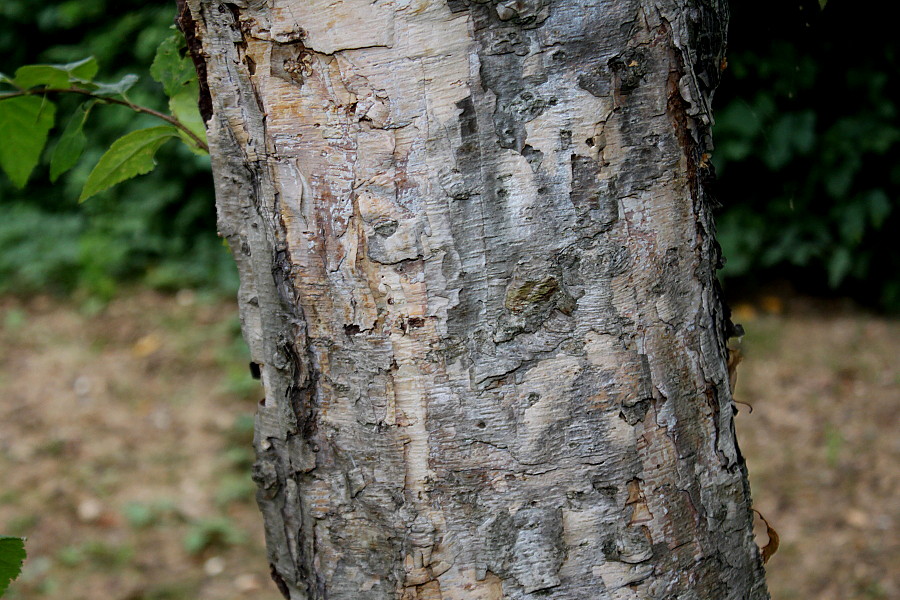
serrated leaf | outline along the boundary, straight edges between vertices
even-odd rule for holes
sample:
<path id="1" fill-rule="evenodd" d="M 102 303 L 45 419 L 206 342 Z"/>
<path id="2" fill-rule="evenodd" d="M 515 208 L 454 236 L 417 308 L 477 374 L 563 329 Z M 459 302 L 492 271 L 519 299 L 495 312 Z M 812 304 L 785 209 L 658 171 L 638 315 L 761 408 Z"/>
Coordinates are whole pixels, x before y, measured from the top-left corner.
<path id="1" fill-rule="evenodd" d="M 97 60 L 91 57 L 75 62 L 66 64 L 45 64 L 25 65 L 16 70 L 16 74 L 13 83 L 20 88 L 25 89 L 41 86 L 52 88 L 68 88 L 72 82 L 88 82 L 96 75 L 98 68 Z"/>
<path id="2" fill-rule="evenodd" d="M 50 167 L 50 182 L 55 182 L 59 176 L 73 167 L 81 156 L 86 143 L 86 138 L 83 132 L 83 128 L 94 101 L 81 104 L 76 110 L 65 129 L 51 156 Z"/>
<path id="3" fill-rule="evenodd" d="M 94 82 L 90 87 L 95 95 L 104 96 L 124 95 L 140 78 L 134 74 L 127 74 L 117 82 L 109 83 Z"/>
<path id="4" fill-rule="evenodd" d="M 18 577 L 22 568 L 22 564 L 26 557 L 26 553 L 24 545 L 25 538 L 5 536 L 0 536 L 0 597 L 7 590 L 9 583 Z"/>
<path id="5" fill-rule="evenodd" d="M 155 57 L 150 69 L 150 73 L 154 80 L 162 84 L 167 95 L 172 97 L 181 92 L 183 88 L 196 79 L 196 72 L 192 60 L 187 56 L 182 56 L 181 50 L 184 46 L 184 38 L 179 32 L 161 42 L 157 50 Z"/>
<path id="6" fill-rule="evenodd" d="M 39 159 L 47 140 L 47 136 L 54 123 L 55 105 L 46 99 L 33 96 L 19 96 L 0 100 L 0 132 L 4 138 L 0 146 L 0 165 L 16 187 L 23 188 Z"/>
<path id="7" fill-rule="evenodd" d="M 199 138 L 205 142 L 206 138 L 205 125 L 200 114 L 198 103 L 199 93 L 197 84 L 188 87 L 181 92 L 171 97 L 169 103 L 170 110 L 173 116 L 186 126 Z M 199 155 L 204 155 L 208 153 L 201 148 L 183 131 L 179 131 L 179 135 L 191 151 Z"/>
<path id="8" fill-rule="evenodd" d="M 170 126 L 160 126 L 132 132 L 116 140 L 101 158 L 90 174 L 79 199 L 80 202 L 123 181 L 151 171 L 156 165 L 154 156 L 159 147 L 169 139 L 178 136 L 178 130 Z"/>

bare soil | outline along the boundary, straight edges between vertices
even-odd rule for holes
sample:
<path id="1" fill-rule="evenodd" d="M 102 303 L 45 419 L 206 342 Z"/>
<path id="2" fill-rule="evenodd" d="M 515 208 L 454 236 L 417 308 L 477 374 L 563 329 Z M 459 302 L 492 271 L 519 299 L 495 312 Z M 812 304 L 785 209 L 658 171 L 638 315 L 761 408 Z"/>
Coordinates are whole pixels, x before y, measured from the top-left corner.
<path id="1" fill-rule="evenodd" d="M 742 321 L 747 332 L 742 342 L 745 359 L 739 368 L 735 399 L 751 404 L 753 411 L 742 404 L 736 420 L 740 445 L 747 461 L 755 506 L 778 532 L 780 547 L 766 567 L 773 600 L 860 600 L 900 598 L 900 444 L 898 421 L 900 396 L 900 322 L 836 305 L 823 306 L 800 300 L 787 303 L 771 297 L 762 299 L 758 306 L 737 306 L 736 320 Z M 765 527 L 760 527 L 759 543 L 766 544 Z"/>
<path id="2" fill-rule="evenodd" d="M 261 526 L 250 479 L 252 413 L 263 392 L 249 375 L 246 351 L 240 340 L 234 303 L 204 301 L 186 292 L 172 298 L 142 291 L 114 302 L 94 316 L 72 306 L 40 297 L 25 303 L 11 298 L 0 301 L 0 510 L 0 532 L 27 536 L 28 559 L 22 576 L 11 586 L 8 598 L 139 600 L 282 598 L 269 578 Z"/>
<path id="3" fill-rule="evenodd" d="M 186 292 L 173 297 L 142 291 L 122 297 L 96 313 L 50 298 L 0 299 L 0 533 L 27 536 L 29 557 L 24 573 L 11 587 L 8 597 L 78 600 L 276 600 L 281 597 L 268 577 L 261 527 L 249 475 L 252 416 L 262 391 L 249 375 L 246 351 L 239 338 L 234 303 L 205 299 Z M 842 308 L 837 310 L 765 299 L 735 310 L 746 330 L 736 398 L 753 406 L 739 405 L 737 428 L 750 473 L 755 505 L 780 535 L 780 549 L 768 563 L 769 583 L 774 600 L 900 599 L 900 543 L 898 539 L 900 458 L 897 411 L 900 406 L 900 322 Z M 765 527 L 759 522 L 759 544 L 766 544 Z"/>

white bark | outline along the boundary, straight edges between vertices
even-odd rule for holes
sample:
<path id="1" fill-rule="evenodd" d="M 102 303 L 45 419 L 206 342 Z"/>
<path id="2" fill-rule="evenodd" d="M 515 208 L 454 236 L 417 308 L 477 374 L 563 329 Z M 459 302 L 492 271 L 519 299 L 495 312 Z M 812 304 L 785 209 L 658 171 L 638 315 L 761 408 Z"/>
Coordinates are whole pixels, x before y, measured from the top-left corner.
<path id="1" fill-rule="evenodd" d="M 725 345 L 728 323 L 716 291 L 714 268 L 718 259 L 704 187 L 710 99 L 724 51 L 725 7 L 715 0 L 517 0 L 244 0 L 227 3 L 193 0 L 188 2 L 203 49 L 214 112 L 208 123 L 222 230 L 239 260 L 243 327 L 267 391 L 257 417 L 257 480 L 274 578 L 289 599 L 497 599 L 766 598 L 762 569 L 752 538 L 749 491 L 734 437 Z"/>

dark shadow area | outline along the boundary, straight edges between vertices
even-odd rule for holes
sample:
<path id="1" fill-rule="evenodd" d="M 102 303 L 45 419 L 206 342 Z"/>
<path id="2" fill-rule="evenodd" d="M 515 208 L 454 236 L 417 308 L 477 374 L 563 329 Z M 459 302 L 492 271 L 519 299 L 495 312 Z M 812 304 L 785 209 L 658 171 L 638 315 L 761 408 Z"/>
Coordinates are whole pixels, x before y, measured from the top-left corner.
<path id="1" fill-rule="evenodd" d="M 773 282 L 781 282 L 778 288 L 819 296 L 848 296 L 867 307 L 894 312 L 900 309 L 900 257 L 893 239 L 900 230 L 900 216 L 896 200 L 900 183 L 900 119 L 895 102 L 898 97 L 898 39 L 891 21 L 869 5 L 840 0 L 790 2 L 767 0 L 760 2 L 733 2 L 727 68 L 715 100 L 716 125 L 714 162 L 719 175 L 717 195 L 723 206 L 718 218 L 719 237 L 727 260 L 722 276 L 731 299 L 746 299 Z"/>

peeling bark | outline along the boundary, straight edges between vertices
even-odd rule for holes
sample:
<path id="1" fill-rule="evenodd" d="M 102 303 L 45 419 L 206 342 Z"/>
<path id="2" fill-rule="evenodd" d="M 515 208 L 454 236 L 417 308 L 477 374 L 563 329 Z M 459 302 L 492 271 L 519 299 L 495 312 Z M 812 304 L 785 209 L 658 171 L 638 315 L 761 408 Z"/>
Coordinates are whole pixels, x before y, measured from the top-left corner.
<path id="1" fill-rule="evenodd" d="M 734 435 L 725 343 L 731 327 L 713 276 L 719 262 L 707 192 L 711 94 L 718 82 L 727 16 L 724 0 L 236 0 L 230 3 L 186 0 L 187 18 L 201 44 L 213 109 L 208 125 L 221 229 L 239 262 L 242 325 L 267 393 L 257 413 L 254 473 L 274 580 L 289 599 L 736 599 L 767 599 L 760 557 L 752 538 L 749 489 Z"/>

